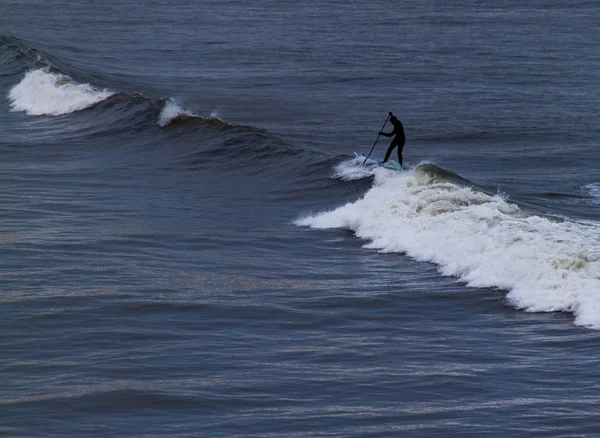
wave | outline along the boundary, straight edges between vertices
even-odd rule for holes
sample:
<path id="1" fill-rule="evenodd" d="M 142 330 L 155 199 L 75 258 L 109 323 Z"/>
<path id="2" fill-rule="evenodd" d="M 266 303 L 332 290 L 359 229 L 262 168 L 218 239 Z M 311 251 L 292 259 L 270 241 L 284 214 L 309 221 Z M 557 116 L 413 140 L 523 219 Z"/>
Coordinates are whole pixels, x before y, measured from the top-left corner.
<path id="1" fill-rule="evenodd" d="M 595 201 L 600 202 L 600 183 L 591 183 L 593 184 L 588 184 L 584 186 L 584 188 L 590 195 Z"/>
<path id="2" fill-rule="evenodd" d="M 186 145 L 178 157 L 182 165 L 193 168 L 200 162 L 205 163 L 208 157 L 218 160 L 244 157 L 249 165 L 256 166 L 255 159 L 274 158 L 289 156 L 291 148 L 298 154 L 302 148 L 294 148 L 272 133 L 252 126 L 234 125 L 220 119 L 214 111 L 205 117 L 183 107 L 173 99 L 151 99 L 138 94 L 129 94 L 96 87 L 90 84 L 78 82 L 71 77 L 47 67 L 27 71 L 19 83 L 11 88 L 8 94 L 11 111 L 24 113 L 28 115 L 46 117 L 27 124 L 19 129 L 19 141 L 28 138 L 34 141 L 61 141 L 67 138 L 86 136 L 108 136 L 126 133 L 136 135 L 138 144 L 143 142 L 150 145 L 163 144 L 158 137 L 162 134 L 169 136 L 169 147 L 178 148 L 179 143 Z M 201 141 L 193 141 L 194 136 L 201 136 Z M 154 131 L 157 125 L 162 131 Z M 149 134 L 142 137 L 142 132 Z"/>
<path id="3" fill-rule="evenodd" d="M 203 122 L 210 121 L 217 121 L 224 124 L 226 123 L 220 119 L 215 111 L 211 112 L 208 117 L 204 117 L 191 111 L 186 109 L 178 104 L 174 99 L 171 98 L 166 100 L 158 118 L 158 126 L 165 127 L 175 124 L 185 124 L 189 122 L 193 123 L 199 121 Z"/>
<path id="4" fill-rule="evenodd" d="M 8 76 L 25 71 L 19 83 L 10 88 L 8 95 L 11 110 L 15 112 L 23 112 L 29 115 L 40 116 L 57 116 L 74 113 L 91 107 L 103 101 L 109 101 L 111 97 L 118 95 L 122 98 L 127 94 L 96 86 L 87 82 L 75 79 L 69 72 L 75 70 L 61 61 L 17 38 L 4 36 L 0 36 L 0 58 L 3 62 L 3 73 Z M 180 107 L 171 99 L 160 99 L 156 102 L 149 102 L 151 99 L 141 99 L 154 108 L 158 103 L 163 108 L 159 113 L 157 122 L 159 126 L 164 127 L 176 120 L 186 116 L 201 117 Z M 6 65 L 10 61 L 15 64 L 20 64 L 17 71 L 5 72 Z M 132 101 L 139 103 L 141 95 L 129 95 Z M 87 72 L 83 76 L 94 77 L 94 74 Z"/>
<path id="5" fill-rule="evenodd" d="M 295 224 L 318 229 L 340 228 L 353 230 L 356 236 L 369 242 L 364 246 L 384 252 L 405 253 L 417 260 L 428 261 L 437 264 L 442 274 L 456 277 L 470 286 L 480 288 L 490 287 L 508 291 L 507 301 L 515 307 L 533 312 L 565 311 L 574 313 L 575 324 L 600 330 L 600 295 L 600 226 L 596 223 L 585 223 L 555 219 L 525 212 L 501 195 L 490 195 L 474 189 L 445 177 L 445 172 L 421 165 L 401 174 L 381 168 L 365 169 L 353 160 L 338 165 L 336 177 L 355 180 L 361 172 L 374 176 L 373 185 L 361 199 L 331 210 L 298 218 Z"/>
<path id="6" fill-rule="evenodd" d="M 555 192 L 542 192 L 537 194 L 537 196 L 546 198 L 551 199 L 568 199 L 566 200 L 572 199 L 579 200 L 583 199 L 584 200 L 589 199 L 594 197 L 590 195 L 585 195 L 569 193 Z"/>
<path id="7" fill-rule="evenodd" d="M 99 111 L 88 124 L 106 124 L 105 129 L 98 127 L 98 131 L 106 132 L 115 127 L 115 123 L 123 124 L 128 117 L 123 115 L 123 111 L 133 112 L 136 120 L 128 120 L 133 123 L 142 120 L 148 122 L 148 116 L 152 117 L 155 124 L 162 128 L 186 125 L 196 128 L 210 126 L 220 131 L 231 125 L 220 119 L 214 110 L 207 118 L 181 106 L 173 99 L 151 99 L 138 94 L 127 94 L 105 88 L 101 88 L 89 83 L 79 82 L 72 77 L 59 71 L 50 65 L 27 70 L 20 81 L 11 87 L 7 95 L 12 112 L 21 112 L 33 116 L 57 116 L 72 115 L 83 110 L 95 109 Z M 147 111 L 146 117 L 141 117 L 140 111 Z M 53 125 L 51 133 L 56 134 L 57 128 Z M 110 114 L 111 110 L 116 110 L 118 114 Z M 73 133 L 73 129 L 69 126 L 69 132 Z"/>
<path id="8" fill-rule="evenodd" d="M 500 139 L 505 140 L 508 138 L 507 132 L 495 132 L 491 131 L 482 131 L 460 132 L 441 134 L 434 136 L 428 136 L 419 139 L 431 142 L 458 142 L 462 143 L 476 141 L 492 141 Z M 510 139 L 521 138 L 521 135 L 515 135 L 513 132 Z"/>
<path id="9" fill-rule="evenodd" d="M 141 129 L 151 129 L 151 124 L 163 128 L 192 121 L 194 126 L 211 124 L 217 118 L 214 112 L 207 119 L 178 105 L 173 99 L 151 99 L 138 94 L 123 93 L 86 83 L 79 82 L 71 77 L 58 71 L 53 67 L 41 67 L 26 71 L 19 82 L 11 87 L 7 95 L 11 111 L 24 113 L 33 116 L 46 116 L 53 119 L 38 120 L 33 124 L 22 125 L 22 135 L 29 136 L 34 140 L 42 138 L 46 141 L 52 138 L 60 140 L 69 137 L 87 135 L 103 135 L 121 133 L 128 130 L 139 133 Z M 94 111 L 93 116 L 77 116 L 83 110 Z M 228 124 L 219 120 L 220 125 Z"/>
<path id="10" fill-rule="evenodd" d="M 102 102 L 106 102 L 102 109 L 106 110 L 112 107 L 121 107 L 141 104 L 161 107 L 155 122 L 161 127 L 165 127 L 180 121 L 192 119 L 203 121 L 207 119 L 181 107 L 172 99 L 160 99 L 154 102 L 140 95 L 130 95 L 106 89 L 102 89 L 90 84 L 77 82 L 69 76 L 53 70 L 49 67 L 45 67 L 28 71 L 19 83 L 11 88 L 8 94 L 11 111 L 24 113 L 35 116 L 57 116 L 74 113 L 97 105 Z M 214 112 L 209 118 L 216 118 Z M 117 96 L 119 99 L 110 99 Z"/>
<path id="11" fill-rule="evenodd" d="M 0 54 L 12 59 L 15 67 L 7 77 L 9 90 L 7 95 L 11 111 L 38 117 L 34 122 L 21 123 L 16 129 L 12 129 L 9 141 L 17 143 L 62 141 L 67 138 L 82 137 L 105 137 L 125 134 L 135 137 L 138 147 L 142 145 L 153 148 L 167 144 L 174 149 L 179 163 L 185 167 L 194 168 L 211 157 L 215 161 L 236 159 L 237 165 L 256 167 L 256 159 L 271 158 L 275 160 L 302 152 L 303 148 L 294 147 L 274 134 L 259 128 L 232 124 L 220 119 L 214 110 L 206 116 L 184 107 L 173 98 L 149 98 L 140 94 L 119 92 L 116 87 L 110 88 L 114 83 L 91 72 L 79 70 L 53 55 L 48 54 L 19 39 L 0 36 Z M 96 83 L 108 83 L 107 88 L 98 87 Z M 14 119 L 18 124 L 23 120 Z M 163 141 L 166 136 L 170 141 Z"/>
<path id="12" fill-rule="evenodd" d="M 159 126 L 164 127 L 170 124 L 179 119 L 182 119 L 188 117 L 197 117 L 197 115 L 181 107 L 172 100 L 167 100 L 159 116 L 158 123 Z"/>
<path id="13" fill-rule="evenodd" d="M 499 126 L 489 126 L 483 129 L 479 126 L 470 126 L 460 127 L 455 131 L 450 131 L 443 126 L 433 128 L 430 132 L 420 134 L 416 140 L 431 143 L 450 143 L 471 144 L 503 142 L 514 142 L 532 140 L 540 141 L 540 139 L 555 140 L 557 136 L 561 134 L 542 127 L 530 126 L 513 126 L 509 127 Z M 435 132 L 435 134 L 430 133 Z"/>
<path id="14" fill-rule="evenodd" d="M 9 62 L 17 61 L 23 59 L 27 59 L 31 61 L 42 63 L 44 57 L 43 53 L 38 51 L 21 40 L 17 38 L 5 36 L 0 36 L 0 48 L 2 48 L 2 69 L 4 70 Z M 50 65 L 47 62 L 46 65 Z"/>

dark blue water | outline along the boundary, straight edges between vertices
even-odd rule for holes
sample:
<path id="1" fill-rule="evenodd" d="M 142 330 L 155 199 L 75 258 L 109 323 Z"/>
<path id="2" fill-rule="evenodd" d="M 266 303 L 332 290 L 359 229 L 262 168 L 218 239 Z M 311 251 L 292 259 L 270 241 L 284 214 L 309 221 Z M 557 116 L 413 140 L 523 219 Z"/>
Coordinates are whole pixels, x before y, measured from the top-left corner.
<path id="1" fill-rule="evenodd" d="M 4 0 L 0 5 L 0 327 L 0 433 L 7 436 L 390 436 L 554 436 L 597 436 L 600 432 L 600 172 L 599 159 L 600 6 L 594 2 L 399 2 L 167 1 L 49 2 Z M 376 137 L 390 110 L 400 117 L 406 129 L 405 172 L 362 166 L 353 151 L 383 158 L 389 139 Z"/>

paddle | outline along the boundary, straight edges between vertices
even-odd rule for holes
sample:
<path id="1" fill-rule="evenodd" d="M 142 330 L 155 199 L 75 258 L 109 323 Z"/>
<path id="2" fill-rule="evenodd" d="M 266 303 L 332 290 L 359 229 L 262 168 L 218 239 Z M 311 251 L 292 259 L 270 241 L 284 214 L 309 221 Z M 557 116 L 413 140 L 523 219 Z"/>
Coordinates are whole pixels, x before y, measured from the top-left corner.
<path id="1" fill-rule="evenodd" d="M 376 139 L 369 153 L 363 162 L 363 166 L 364 165 L 371 154 L 380 136 L 380 132 L 384 129 L 390 117 L 391 113 L 392 112 L 390 112 L 378 134 Z"/>

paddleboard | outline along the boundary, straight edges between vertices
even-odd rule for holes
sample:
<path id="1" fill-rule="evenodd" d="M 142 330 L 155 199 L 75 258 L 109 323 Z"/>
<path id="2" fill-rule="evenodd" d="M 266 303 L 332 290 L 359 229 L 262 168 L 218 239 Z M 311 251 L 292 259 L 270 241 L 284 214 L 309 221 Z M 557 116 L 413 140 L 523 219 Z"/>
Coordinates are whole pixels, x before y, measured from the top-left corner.
<path id="1" fill-rule="evenodd" d="M 376 160 L 371 158 L 367 158 L 362 154 L 354 152 L 355 158 L 359 159 L 361 164 L 368 165 L 366 166 L 376 165 L 392 170 L 398 171 L 402 171 L 403 167 L 397 162 L 393 160 L 389 160 L 385 163 L 382 164 Z"/>

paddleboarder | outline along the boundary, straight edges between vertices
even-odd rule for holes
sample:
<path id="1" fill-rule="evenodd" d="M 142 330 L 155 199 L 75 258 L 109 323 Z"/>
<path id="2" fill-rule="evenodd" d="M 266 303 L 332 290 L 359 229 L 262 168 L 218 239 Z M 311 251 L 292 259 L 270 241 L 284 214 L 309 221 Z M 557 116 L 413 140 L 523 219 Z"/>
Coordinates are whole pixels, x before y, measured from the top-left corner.
<path id="1" fill-rule="evenodd" d="M 392 124 L 394 129 L 388 133 L 381 131 L 378 134 L 388 137 L 394 136 L 389 147 L 387 151 L 384 159 L 382 163 L 385 163 L 389 158 L 393 150 L 393 149 L 397 147 L 398 161 L 401 166 L 403 162 L 402 157 L 403 148 L 406 140 L 403 125 L 399 119 L 390 112 L 389 113 L 389 119 Z"/>

